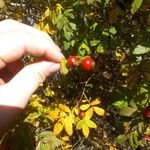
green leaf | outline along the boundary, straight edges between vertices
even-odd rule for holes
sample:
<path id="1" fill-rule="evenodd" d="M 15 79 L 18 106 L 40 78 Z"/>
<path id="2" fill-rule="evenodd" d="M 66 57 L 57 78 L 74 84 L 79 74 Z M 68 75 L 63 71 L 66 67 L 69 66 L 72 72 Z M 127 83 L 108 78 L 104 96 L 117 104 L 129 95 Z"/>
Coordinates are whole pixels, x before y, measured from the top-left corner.
<path id="1" fill-rule="evenodd" d="M 124 143 L 126 141 L 126 137 L 125 134 L 121 134 L 123 135 L 119 135 L 117 138 L 117 142 L 120 144 Z"/>
<path id="2" fill-rule="evenodd" d="M 67 61 L 64 57 L 61 61 L 61 65 L 60 63 L 62 73 L 65 75 L 69 72 L 68 68 L 67 67 Z"/>
<path id="3" fill-rule="evenodd" d="M 90 45 L 93 46 L 95 46 L 99 44 L 101 42 L 98 40 L 92 40 L 94 41 L 90 41 Z"/>
<path id="4" fill-rule="evenodd" d="M 143 1 L 144 0 L 134 0 L 132 4 L 131 5 L 131 13 L 134 14 L 136 13 L 134 12 L 138 12 L 137 11 L 140 7 Z"/>
<path id="5" fill-rule="evenodd" d="M 146 32 L 150 32 L 150 28 L 149 26 L 146 30 Z"/>
<path id="6" fill-rule="evenodd" d="M 150 47 L 148 47 L 141 45 L 136 45 L 138 46 L 134 49 L 133 54 L 139 55 L 140 54 L 144 54 L 150 52 Z"/>
<path id="7" fill-rule="evenodd" d="M 114 28 L 116 27 L 112 27 L 110 28 L 109 29 L 109 33 L 113 34 L 113 35 L 117 33 L 116 29 Z"/>
<path id="8" fill-rule="evenodd" d="M 120 101 L 113 102 L 115 103 L 111 104 L 117 108 L 121 109 L 128 106 L 128 102 L 124 100 L 118 100 Z"/>
<path id="9" fill-rule="evenodd" d="M 102 44 L 100 43 L 99 43 L 96 49 L 97 52 L 99 53 L 103 53 L 104 52 L 104 48 Z"/>
<path id="10" fill-rule="evenodd" d="M 70 46 L 70 42 L 64 41 L 63 43 L 64 47 L 64 51 L 65 50 L 69 49 Z"/>
<path id="11" fill-rule="evenodd" d="M 87 45 L 85 41 L 83 41 L 79 48 L 79 50 L 84 50 L 89 53 L 90 53 L 90 50 L 88 44 Z"/>
<path id="12" fill-rule="evenodd" d="M 120 111 L 120 113 L 121 115 L 129 117 L 130 116 L 138 109 L 130 107 L 124 107 L 126 108 L 122 108 Z"/>
<path id="13" fill-rule="evenodd" d="M 69 24 L 72 29 L 72 30 L 76 30 L 76 24 L 70 22 Z"/>

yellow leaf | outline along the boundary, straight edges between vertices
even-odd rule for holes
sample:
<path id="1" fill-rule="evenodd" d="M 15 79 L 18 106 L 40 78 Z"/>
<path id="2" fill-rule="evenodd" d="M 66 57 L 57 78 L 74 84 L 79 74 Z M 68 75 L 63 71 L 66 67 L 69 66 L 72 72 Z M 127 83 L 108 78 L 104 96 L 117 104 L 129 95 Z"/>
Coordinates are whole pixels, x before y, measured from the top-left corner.
<path id="1" fill-rule="evenodd" d="M 0 9 L 4 8 L 6 5 L 5 6 L 5 1 L 4 0 L 0 0 Z"/>
<path id="2" fill-rule="evenodd" d="M 72 147 L 72 145 L 70 144 L 66 144 L 64 148 L 64 150 L 70 150 Z"/>
<path id="3" fill-rule="evenodd" d="M 93 108 L 89 108 L 85 113 L 85 118 L 87 119 L 91 119 L 91 118 L 93 115 Z"/>
<path id="4" fill-rule="evenodd" d="M 105 110 L 101 108 L 97 107 L 93 107 L 96 114 L 101 115 L 99 116 L 104 116 L 105 114 Z"/>
<path id="5" fill-rule="evenodd" d="M 51 121 L 53 122 L 58 118 L 60 110 L 58 109 L 54 109 L 56 110 L 52 110 L 50 111 L 48 116 Z"/>
<path id="6" fill-rule="evenodd" d="M 63 104 L 59 104 L 59 108 L 63 111 L 69 113 L 67 112 L 71 112 L 70 108 L 67 106 Z"/>
<path id="7" fill-rule="evenodd" d="M 62 140 L 65 141 L 69 141 L 69 136 L 66 136 L 62 137 Z"/>
<path id="8" fill-rule="evenodd" d="M 89 130 L 88 126 L 84 125 L 83 127 L 82 125 L 82 132 L 86 139 L 89 135 Z"/>
<path id="9" fill-rule="evenodd" d="M 97 97 L 95 100 L 91 102 L 91 104 L 92 106 L 100 104 L 101 102 Z"/>
<path id="10" fill-rule="evenodd" d="M 79 112 L 78 108 L 75 108 L 74 111 L 77 116 L 79 113 Z"/>
<path id="11" fill-rule="evenodd" d="M 45 90 L 44 91 L 45 96 L 51 97 L 54 96 L 54 90 L 53 92 L 50 86 L 47 86 Z"/>
<path id="12" fill-rule="evenodd" d="M 80 106 L 80 110 L 84 110 L 83 111 L 88 109 L 90 106 L 90 104 L 84 104 Z"/>
<path id="13" fill-rule="evenodd" d="M 69 117 L 71 122 L 74 123 L 75 122 L 75 118 L 74 114 L 70 113 L 69 112 Z"/>
<path id="14" fill-rule="evenodd" d="M 56 14 L 58 15 L 62 13 L 63 8 L 61 4 L 57 3 L 56 6 Z"/>
<path id="15" fill-rule="evenodd" d="M 71 121 L 69 116 L 68 115 L 65 119 L 65 124 L 64 125 L 66 133 L 70 136 L 74 133 L 73 132 L 72 119 Z"/>
<path id="16" fill-rule="evenodd" d="M 85 121 L 84 123 L 84 119 L 83 119 L 79 121 L 76 126 L 77 129 L 81 129 L 82 127 L 83 125 L 84 127 Z"/>
<path id="17" fill-rule="evenodd" d="M 89 101 L 86 99 L 81 101 L 84 103 Z"/>
<path id="18" fill-rule="evenodd" d="M 65 75 L 66 75 L 69 71 L 67 67 L 67 60 L 64 58 L 62 58 L 60 65 L 62 73 Z"/>
<path id="19" fill-rule="evenodd" d="M 54 130 L 53 131 L 55 135 L 57 135 L 61 132 L 63 128 L 63 124 L 61 122 L 57 122 L 54 126 Z"/>
<path id="20" fill-rule="evenodd" d="M 97 126 L 92 120 L 86 119 L 85 122 L 86 125 L 91 128 L 97 128 Z"/>
<path id="21" fill-rule="evenodd" d="M 67 115 L 64 111 L 60 111 L 59 117 L 60 116 L 61 117 L 65 117 Z"/>

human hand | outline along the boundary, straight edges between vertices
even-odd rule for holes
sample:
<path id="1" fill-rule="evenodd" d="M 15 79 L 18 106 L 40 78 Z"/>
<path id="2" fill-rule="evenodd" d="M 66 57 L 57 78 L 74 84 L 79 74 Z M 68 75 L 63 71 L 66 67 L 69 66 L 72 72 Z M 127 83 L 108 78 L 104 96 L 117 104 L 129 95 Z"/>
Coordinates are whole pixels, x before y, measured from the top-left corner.
<path id="1" fill-rule="evenodd" d="M 56 71 L 60 69 L 60 61 L 63 57 L 63 56 L 59 49 L 48 35 L 32 27 L 17 22 L 12 20 L 6 20 L 1 22 L 0 23 L 0 78 L 1 78 L 0 82 L 3 83 L 0 87 L 0 105 L 21 108 L 23 109 L 27 104 L 30 97 L 34 92 L 37 88 L 40 83 L 44 81 L 47 76 Z M 29 55 L 43 57 L 48 60 L 41 61 L 28 65 L 23 68 L 20 59 L 23 56 L 28 54 Z"/>

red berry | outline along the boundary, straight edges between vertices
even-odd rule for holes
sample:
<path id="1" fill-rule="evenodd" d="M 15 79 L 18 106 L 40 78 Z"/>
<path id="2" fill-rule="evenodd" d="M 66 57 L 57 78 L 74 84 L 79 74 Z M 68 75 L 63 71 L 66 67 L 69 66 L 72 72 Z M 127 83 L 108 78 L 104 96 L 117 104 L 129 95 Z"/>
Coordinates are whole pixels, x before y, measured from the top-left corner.
<path id="1" fill-rule="evenodd" d="M 145 135 L 144 138 L 146 140 L 150 140 L 150 135 Z"/>
<path id="2" fill-rule="evenodd" d="M 82 61 L 81 65 L 82 69 L 86 71 L 90 71 L 94 68 L 95 64 L 94 60 L 90 57 L 85 57 Z"/>
<path id="3" fill-rule="evenodd" d="M 79 117 L 82 118 L 85 116 L 85 112 L 81 111 L 80 110 Z"/>
<path id="4" fill-rule="evenodd" d="M 150 107 L 146 107 L 148 108 L 145 108 L 144 112 L 144 116 L 150 118 Z"/>
<path id="5" fill-rule="evenodd" d="M 74 67 L 78 65 L 78 60 L 77 56 L 69 56 L 68 61 L 68 66 L 73 68 Z"/>

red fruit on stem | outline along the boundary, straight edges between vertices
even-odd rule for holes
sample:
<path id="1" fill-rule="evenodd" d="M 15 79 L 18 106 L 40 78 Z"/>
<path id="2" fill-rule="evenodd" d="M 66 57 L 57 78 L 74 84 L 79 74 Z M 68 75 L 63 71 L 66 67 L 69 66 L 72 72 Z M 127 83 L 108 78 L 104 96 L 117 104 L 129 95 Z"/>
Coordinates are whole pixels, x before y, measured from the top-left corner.
<path id="1" fill-rule="evenodd" d="M 79 117 L 82 118 L 85 116 L 85 112 L 81 111 L 80 110 Z"/>
<path id="2" fill-rule="evenodd" d="M 78 60 L 77 56 L 69 56 L 68 61 L 68 66 L 72 68 L 78 65 Z"/>
<path id="3" fill-rule="evenodd" d="M 84 71 L 90 71 L 94 68 L 95 64 L 94 60 L 90 57 L 86 57 L 82 60 L 81 65 L 81 66 Z"/>
<path id="4" fill-rule="evenodd" d="M 150 140 L 150 135 L 145 135 L 144 138 L 146 140 Z"/>
<path id="5" fill-rule="evenodd" d="M 150 107 L 148 107 L 144 109 L 144 116 L 150 118 Z"/>

